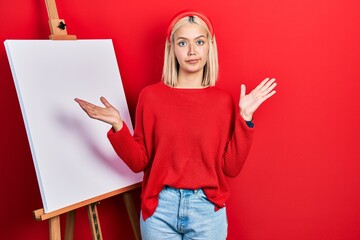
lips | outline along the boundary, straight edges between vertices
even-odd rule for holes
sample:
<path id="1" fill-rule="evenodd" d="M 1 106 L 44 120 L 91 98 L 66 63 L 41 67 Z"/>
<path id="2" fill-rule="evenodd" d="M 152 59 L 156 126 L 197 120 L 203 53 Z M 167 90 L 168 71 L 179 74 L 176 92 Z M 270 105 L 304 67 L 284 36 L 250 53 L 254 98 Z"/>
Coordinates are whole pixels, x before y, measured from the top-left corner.
<path id="1" fill-rule="evenodd" d="M 185 61 L 187 62 L 185 63 L 191 64 L 195 64 L 199 62 L 201 60 L 199 59 L 190 59 Z"/>

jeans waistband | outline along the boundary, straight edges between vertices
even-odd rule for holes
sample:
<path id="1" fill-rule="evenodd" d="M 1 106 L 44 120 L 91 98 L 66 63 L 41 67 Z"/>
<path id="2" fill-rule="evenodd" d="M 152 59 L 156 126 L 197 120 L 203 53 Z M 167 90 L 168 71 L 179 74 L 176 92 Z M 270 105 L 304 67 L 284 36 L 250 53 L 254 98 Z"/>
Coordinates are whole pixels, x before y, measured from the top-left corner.
<path id="1" fill-rule="evenodd" d="M 167 185 L 164 188 L 164 190 L 171 191 L 181 194 L 195 194 L 199 192 L 203 193 L 203 191 L 200 187 L 200 189 L 184 189 L 174 188 Z"/>

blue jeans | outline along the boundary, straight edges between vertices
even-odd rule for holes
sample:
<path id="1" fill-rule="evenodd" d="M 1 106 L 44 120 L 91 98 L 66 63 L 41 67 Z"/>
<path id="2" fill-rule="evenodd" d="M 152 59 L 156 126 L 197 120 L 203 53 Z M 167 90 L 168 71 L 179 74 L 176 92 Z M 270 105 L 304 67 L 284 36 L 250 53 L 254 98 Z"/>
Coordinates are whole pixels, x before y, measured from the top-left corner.
<path id="1" fill-rule="evenodd" d="M 140 224 L 142 240 L 216 240 L 225 240 L 227 235 L 227 222 L 226 209 L 222 208 L 217 211 L 214 208 L 214 204 L 208 201 L 204 193 L 201 189 L 197 190 L 175 189 L 170 187 L 166 187 L 159 193 L 159 200 L 157 208 L 154 214 L 145 221 L 140 216 Z"/>

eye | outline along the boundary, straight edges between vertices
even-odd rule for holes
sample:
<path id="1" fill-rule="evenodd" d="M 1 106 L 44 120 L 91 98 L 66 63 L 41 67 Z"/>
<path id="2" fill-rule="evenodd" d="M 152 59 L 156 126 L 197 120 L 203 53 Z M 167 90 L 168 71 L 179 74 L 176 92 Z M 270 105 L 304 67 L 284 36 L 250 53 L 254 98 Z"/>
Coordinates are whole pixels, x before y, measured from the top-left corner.
<path id="1" fill-rule="evenodd" d="M 179 41 L 178 44 L 180 47 L 183 47 L 187 45 L 188 44 L 184 41 Z"/>
<path id="2" fill-rule="evenodd" d="M 198 45 L 202 45 L 205 44 L 205 41 L 203 40 L 200 40 L 196 41 L 197 46 Z"/>

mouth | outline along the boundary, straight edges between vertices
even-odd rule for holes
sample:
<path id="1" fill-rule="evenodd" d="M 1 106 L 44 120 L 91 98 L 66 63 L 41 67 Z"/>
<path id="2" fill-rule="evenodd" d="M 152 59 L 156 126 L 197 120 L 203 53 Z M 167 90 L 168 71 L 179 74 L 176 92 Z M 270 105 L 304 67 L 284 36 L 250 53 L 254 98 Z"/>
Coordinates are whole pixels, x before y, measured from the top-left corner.
<path id="1" fill-rule="evenodd" d="M 189 64 L 195 64 L 199 62 L 201 60 L 199 59 L 191 59 L 184 61 Z"/>

